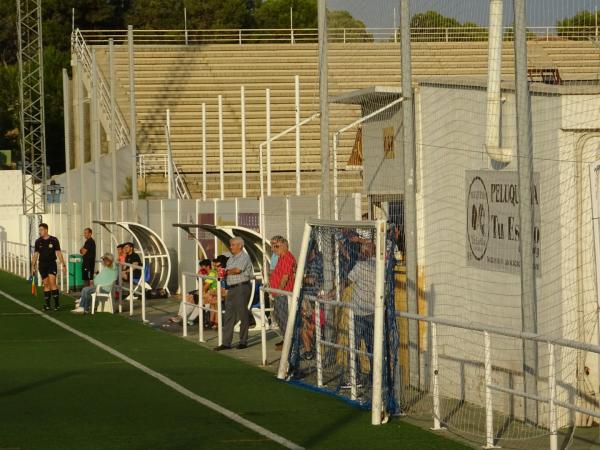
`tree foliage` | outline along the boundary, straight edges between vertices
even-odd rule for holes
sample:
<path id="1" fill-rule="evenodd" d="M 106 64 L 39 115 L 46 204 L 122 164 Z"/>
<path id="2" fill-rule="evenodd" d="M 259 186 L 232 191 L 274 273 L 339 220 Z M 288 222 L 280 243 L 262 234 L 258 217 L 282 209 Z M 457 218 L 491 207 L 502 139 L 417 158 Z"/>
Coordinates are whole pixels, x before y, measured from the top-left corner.
<path id="1" fill-rule="evenodd" d="M 575 33 L 580 39 L 586 39 L 597 36 L 596 24 L 600 24 L 600 11 L 596 13 L 589 11 L 582 11 L 571 17 L 557 21 L 557 32 L 559 36 L 569 36 L 571 39 Z M 574 32 L 570 27 L 581 27 Z"/>

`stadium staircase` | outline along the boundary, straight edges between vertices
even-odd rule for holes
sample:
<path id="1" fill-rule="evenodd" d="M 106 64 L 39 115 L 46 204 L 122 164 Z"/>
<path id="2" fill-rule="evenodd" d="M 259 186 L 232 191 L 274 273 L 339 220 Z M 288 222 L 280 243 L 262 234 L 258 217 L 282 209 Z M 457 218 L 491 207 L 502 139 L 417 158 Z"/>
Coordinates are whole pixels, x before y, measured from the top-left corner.
<path id="1" fill-rule="evenodd" d="M 245 85 L 246 98 L 248 196 L 259 195 L 258 147 L 266 138 L 265 88 L 271 88 L 272 135 L 295 124 L 294 97 L 294 76 L 299 74 L 301 85 L 301 117 L 305 118 L 318 111 L 318 57 L 316 44 L 215 44 L 196 46 L 135 45 L 136 97 L 138 124 L 138 151 L 142 154 L 166 154 L 166 143 L 164 131 L 166 108 L 171 110 L 172 147 L 175 163 L 191 197 L 201 197 L 201 103 L 207 104 L 207 198 L 219 197 L 219 157 L 217 96 L 223 94 L 224 125 L 225 189 L 227 197 L 241 196 L 241 157 L 240 86 Z M 398 44 L 378 42 L 374 43 L 330 43 L 329 72 L 330 96 L 374 85 L 400 85 L 400 53 Z M 415 42 L 413 46 L 413 70 L 416 80 L 442 76 L 456 78 L 485 77 L 487 69 L 487 42 Z M 529 67 L 558 68 L 563 81 L 600 79 L 600 52 L 590 41 L 550 41 L 529 42 Z M 293 133 L 272 145 L 273 195 L 293 194 L 295 190 L 295 139 Z M 320 192 L 320 170 L 319 125 L 318 119 L 302 127 L 302 193 Z M 129 119 L 128 53 L 126 45 L 115 45 L 116 72 L 118 81 L 117 100 L 121 116 L 127 123 Z M 335 131 L 360 117 L 360 108 L 331 104 L 330 109 L 330 131 Z M 164 169 L 144 172 L 145 190 L 163 196 L 167 186 Z M 361 183 L 359 171 L 345 171 L 340 174 L 340 190 L 354 191 Z M 348 159 L 355 139 L 355 133 L 341 135 L 340 160 L 342 168 Z M 513 44 L 506 42 L 504 48 L 503 72 L 507 77 L 514 73 Z M 109 80 L 107 46 L 95 45 L 100 69 L 105 80 Z"/>

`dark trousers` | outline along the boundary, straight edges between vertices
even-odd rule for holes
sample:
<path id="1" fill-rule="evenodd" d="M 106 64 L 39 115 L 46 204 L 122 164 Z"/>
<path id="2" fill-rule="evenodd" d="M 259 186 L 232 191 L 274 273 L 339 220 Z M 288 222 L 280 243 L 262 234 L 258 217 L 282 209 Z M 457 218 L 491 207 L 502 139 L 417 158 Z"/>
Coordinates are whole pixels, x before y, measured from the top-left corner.
<path id="1" fill-rule="evenodd" d="M 273 311 L 275 320 L 278 324 L 281 336 L 284 337 L 285 335 L 288 317 L 288 296 L 276 296 L 272 299 L 274 300 Z"/>
<path id="2" fill-rule="evenodd" d="M 251 284 L 243 284 L 231 286 L 228 291 L 223 322 L 223 345 L 230 346 L 233 338 L 234 325 L 240 320 L 239 340 L 240 344 L 247 344 L 249 324 L 249 317 L 248 304 L 251 293 Z"/>

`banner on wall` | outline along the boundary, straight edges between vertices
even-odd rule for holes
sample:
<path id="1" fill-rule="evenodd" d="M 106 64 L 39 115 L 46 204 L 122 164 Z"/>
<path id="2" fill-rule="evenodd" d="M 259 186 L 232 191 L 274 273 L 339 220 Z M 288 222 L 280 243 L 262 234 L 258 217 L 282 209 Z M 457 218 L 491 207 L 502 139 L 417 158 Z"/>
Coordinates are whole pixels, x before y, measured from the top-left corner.
<path id="1" fill-rule="evenodd" d="M 466 172 L 465 185 L 466 191 L 466 216 L 467 220 L 466 243 L 467 265 L 483 270 L 516 274 L 520 274 L 520 260 L 519 197 L 518 174 L 514 171 L 473 170 Z M 534 187 L 531 200 L 533 206 L 534 222 L 534 236 L 533 249 L 535 269 L 539 277 L 540 271 L 540 202 L 539 173 L 535 172 L 534 177 Z"/>

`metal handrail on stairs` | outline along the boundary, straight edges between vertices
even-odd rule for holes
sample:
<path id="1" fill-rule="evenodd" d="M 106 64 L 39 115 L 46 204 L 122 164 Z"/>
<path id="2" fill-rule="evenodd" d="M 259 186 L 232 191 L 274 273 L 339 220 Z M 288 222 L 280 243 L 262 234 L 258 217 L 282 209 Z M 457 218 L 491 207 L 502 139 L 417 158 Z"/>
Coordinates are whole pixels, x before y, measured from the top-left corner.
<path id="1" fill-rule="evenodd" d="M 91 87 L 92 71 L 92 55 L 84 37 L 79 29 L 75 29 L 72 34 L 72 51 L 82 64 L 83 69 L 83 73 L 87 76 L 87 80 L 84 79 L 84 83 L 87 82 L 87 86 Z M 98 70 L 97 79 L 98 79 L 100 114 L 105 126 L 108 130 L 111 118 L 111 108 L 110 89 L 109 85 L 101 71 L 102 70 Z M 118 106 L 116 107 L 115 122 L 116 148 L 121 148 L 129 145 L 130 139 L 128 126 Z"/>
<path id="2" fill-rule="evenodd" d="M 137 157 L 137 169 L 139 178 L 144 178 L 149 174 L 159 174 L 166 178 L 168 177 L 168 157 L 167 153 L 152 153 L 148 154 L 139 154 Z M 178 199 L 191 199 L 191 195 L 184 176 L 179 170 L 177 165 L 173 160 L 173 174 L 176 194 Z"/>

